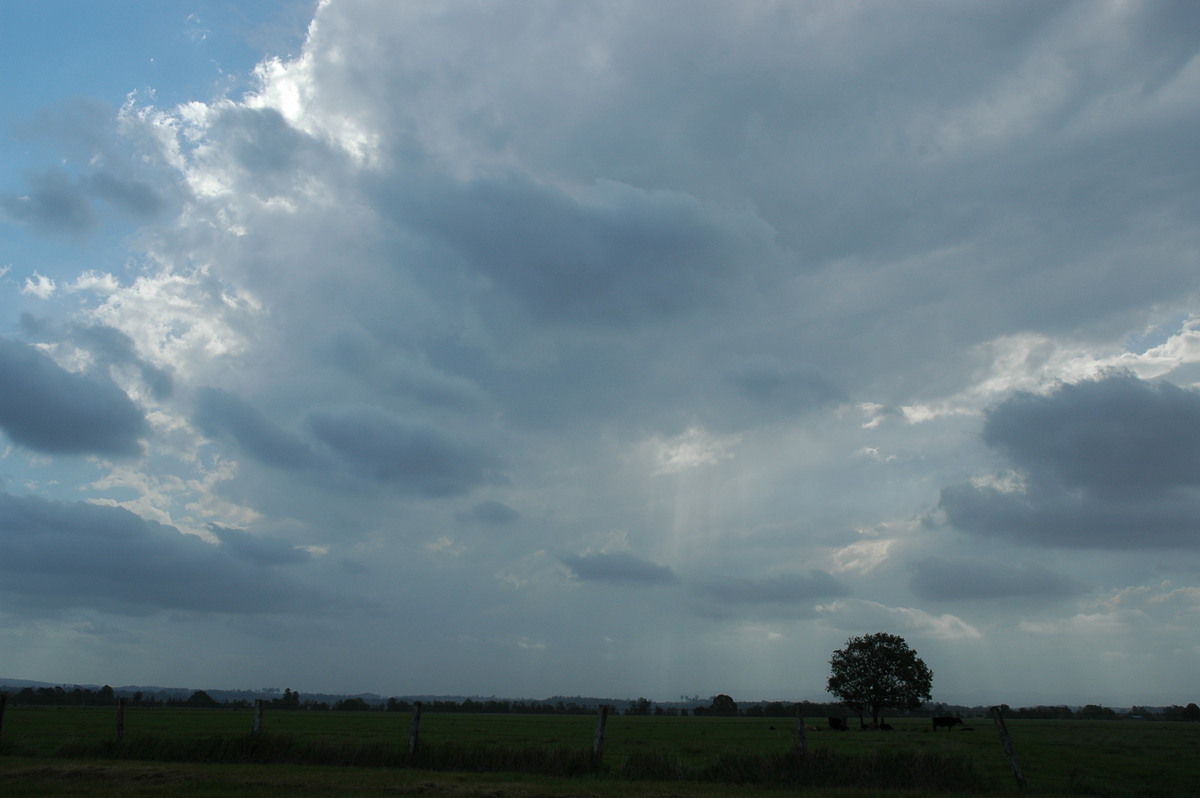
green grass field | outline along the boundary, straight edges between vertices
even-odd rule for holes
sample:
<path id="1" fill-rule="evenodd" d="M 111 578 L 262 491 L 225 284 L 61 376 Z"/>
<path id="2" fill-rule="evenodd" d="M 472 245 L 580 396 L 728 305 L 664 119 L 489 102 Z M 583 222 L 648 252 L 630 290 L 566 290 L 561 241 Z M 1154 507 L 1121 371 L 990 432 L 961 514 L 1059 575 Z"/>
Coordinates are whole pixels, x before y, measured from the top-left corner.
<path id="1" fill-rule="evenodd" d="M 162 794 L 165 784 L 177 795 L 430 793 L 453 795 L 768 795 L 779 791 L 722 784 L 631 782 L 621 776 L 663 762 L 694 770 L 733 756 L 785 754 L 796 742 L 796 721 L 782 718 L 609 717 L 603 771 L 564 779 L 492 773 L 460 774 L 401 768 L 117 761 L 103 756 L 81 758 L 77 752 L 115 738 L 115 709 L 9 708 L 5 715 L 0 770 L 0 795 L 116 795 Z M 1168 798 L 1196 795 L 1200 782 L 1200 724 L 1127 721 L 1007 721 L 1031 793 L 1042 795 L 1138 796 Z M 892 720 L 895 732 L 835 732 L 819 727 L 805 733 L 810 753 L 904 758 L 916 754 L 970 762 L 986 795 L 1010 795 L 1018 792 L 992 721 L 983 717 L 952 731 L 931 732 L 928 720 Z M 423 745 L 494 749 L 590 749 L 595 723 L 593 716 L 424 714 L 421 728 Z M 411 719 L 407 713 L 268 711 L 263 725 L 270 736 L 296 745 L 357 746 L 380 750 L 406 751 Z M 127 744 L 142 740 L 196 741 L 247 738 L 252 724 L 251 710 L 128 709 L 124 718 Z M 859 795 L 871 792 L 808 789 L 807 795 Z M 64 747 L 74 749 L 75 756 L 62 757 Z"/>

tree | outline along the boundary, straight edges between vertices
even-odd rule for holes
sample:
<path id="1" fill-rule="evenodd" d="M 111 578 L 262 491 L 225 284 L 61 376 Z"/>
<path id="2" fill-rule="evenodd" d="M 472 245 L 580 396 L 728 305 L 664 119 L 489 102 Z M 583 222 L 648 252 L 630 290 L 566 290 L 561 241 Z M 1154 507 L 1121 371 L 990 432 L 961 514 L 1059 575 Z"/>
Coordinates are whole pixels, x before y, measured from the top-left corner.
<path id="1" fill-rule="evenodd" d="M 218 702 L 202 690 L 197 690 L 186 700 L 185 704 L 190 707 L 214 707 L 219 706 Z"/>
<path id="2" fill-rule="evenodd" d="M 879 724 L 882 710 L 889 708 L 912 710 L 919 708 L 931 695 L 932 672 L 901 637 L 883 632 L 849 639 L 845 648 L 833 652 L 827 690 L 856 711 L 861 719 L 866 711 L 870 713 L 874 726 Z"/>
<path id="3" fill-rule="evenodd" d="M 730 696 L 724 694 L 720 694 L 711 698 L 712 702 L 709 708 L 708 713 L 715 716 L 736 716 L 738 712 L 738 707 L 736 703 Z"/>

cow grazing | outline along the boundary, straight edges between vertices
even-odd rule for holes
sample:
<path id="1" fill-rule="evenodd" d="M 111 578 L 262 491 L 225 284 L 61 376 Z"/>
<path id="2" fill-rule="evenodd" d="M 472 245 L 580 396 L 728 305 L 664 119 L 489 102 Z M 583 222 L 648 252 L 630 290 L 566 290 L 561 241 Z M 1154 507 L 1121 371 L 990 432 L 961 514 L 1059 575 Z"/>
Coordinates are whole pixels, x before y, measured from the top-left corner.
<path id="1" fill-rule="evenodd" d="M 942 717 L 932 717 L 932 723 L 933 731 L 936 732 L 937 728 L 943 726 L 950 730 L 955 726 L 963 723 L 962 719 L 950 716 L 946 716 Z"/>
<path id="2" fill-rule="evenodd" d="M 845 718 L 829 716 L 828 720 L 829 728 L 832 730 L 848 730 Z"/>
<path id="3" fill-rule="evenodd" d="M 879 726 L 879 731 L 893 731 L 893 727 L 889 724 L 885 722 L 881 722 Z"/>

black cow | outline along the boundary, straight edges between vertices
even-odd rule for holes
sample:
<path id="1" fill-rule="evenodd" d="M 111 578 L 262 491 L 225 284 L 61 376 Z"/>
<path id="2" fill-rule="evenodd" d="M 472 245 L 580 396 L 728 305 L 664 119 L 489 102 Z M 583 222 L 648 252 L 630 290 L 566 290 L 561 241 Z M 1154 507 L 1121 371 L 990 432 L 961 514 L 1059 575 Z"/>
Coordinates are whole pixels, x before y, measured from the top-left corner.
<path id="1" fill-rule="evenodd" d="M 943 726 L 950 730 L 955 726 L 963 723 L 962 719 L 950 716 L 946 716 L 942 717 L 933 717 L 932 720 L 933 731 L 936 732 L 937 728 Z"/>
<path id="2" fill-rule="evenodd" d="M 829 716 L 828 719 L 829 728 L 832 730 L 847 730 L 848 728 L 845 718 Z"/>

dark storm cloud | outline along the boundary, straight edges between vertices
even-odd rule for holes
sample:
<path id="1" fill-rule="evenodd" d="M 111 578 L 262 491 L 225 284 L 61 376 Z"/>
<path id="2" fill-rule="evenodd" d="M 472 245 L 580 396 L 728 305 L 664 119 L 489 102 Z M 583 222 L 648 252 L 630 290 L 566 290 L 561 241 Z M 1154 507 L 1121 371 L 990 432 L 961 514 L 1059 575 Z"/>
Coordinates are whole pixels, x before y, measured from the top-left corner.
<path id="1" fill-rule="evenodd" d="M 920 598 L 939 601 L 1022 598 L 1054 598 L 1078 595 L 1086 589 L 1081 583 L 1033 563 L 1018 566 L 975 560 L 948 560 L 938 557 L 930 557 L 912 564 L 911 590 Z"/>
<path id="2" fill-rule="evenodd" d="M 103 607 L 111 611 L 134 614 L 164 610 L 188 610 L 242 613 L 308 611 L 329 601 L 252 565 L 258 557 L 241 555 L 231 558 L 220 548 L 170 527 L 143 519 L 123 509 L 80 502 L 66 503 L 0 493 L 0 590 L 14 601 L 41 607 Z"/>
<path id="3" fill-rule="evenodd" d="M 13 221 L 24 223 L 49 232 L 82 235 L 92 230 L 96 223 L 95 213 L 85 194 L 74 184 L 68 176 L 58 171 L 52 171 L 30 178 L 28 191 L 22 195 L 0 194 L 0 210 Z"/>
<path id="4" fill-rule="evenodd" d="M 656 585 L 668 585 L 676 583 L 678 579 L 669 567 L 640 559 L 628 553 L 616 553 L 610 554 L 596 553 L 581 555 L 565 555 L 560 558 L 561 562 L 568 567 L 575 577 L 581 580 L 651 586 Z"/>
<path id="5" fill-rule="evenodd" d="M 146 424 L 141 411 L 120 388 L 107 378 L 65 371 L 45 354 L 30 346 L 0 337 L 0 425 L 13 441 L 28 448 L 48 453 L 130 456 L 140 454 L 139 437 L 146 432 Z"/>
<path id="6" fill-rule="evenodd" d="M 194 420 L 201 431 L 213 437 L 231 439 L 253 458 L 266 465 L 287 469 L 304 469 L 317 465 L 318 457 L 304 441 L 280 428 L 255 407 L 234 395 L 218 389 L 206 388 L 198 393 Z"/>
<path id="7" fill-rule="evenodd" d="M 604 179 L 572 192 L 513 172 L 502 176 L 433 188 L 416 199 L 405 200 L 406 222 L 429 232 L 457 252 L 466 262 L 512 293 L 542 318 L 597 324 L 619 324 L 664 318 L 710 303 L 720 294 L 719 284 L 731 275 L 749 270 L 770 254 L 774 231 L 751 213 L 727 211 L 678 192 L 644 190 Z"/>
<path id="8" fill-rule="evenodd" d="M 352 474 L 408 494 L 431 497 L 460 495 L 484 483 L 496 465 L 495 458 L 481 450 L 453 439 L 432 427 L 400 422 L 371 407 L 311 413 L 309 424 L 315 436 L 341 458 Z"/>
<path id="9" fill-rule="evenodd" d="M 827 572 L 813 569 L 807 573 L 783 573 L 757 579 L 736 579 L 712 580 L 698 586 L 697 591 L 701 596 L 722 604 L 789 604 L 807 602 L 817 599 L 842 597 L 850 595 L 850 590 Z"/>
<path id="10" fill-rule="evenodd" d="M 1165 382 L 1146 382 L 1124 373 L 1061 387 L 1046 397 L 1020 392 L 988 413 L 982 437 L 992 449 L 1006 456 L 1025 478 L 1023 489 L 1011 490 L 988 485 L 961 484 L 942 489 L 940 504 L 948 522 L 962 530 L 1051 545 L 1126 548 L 1200 545 L 1200 394 Z"/>

